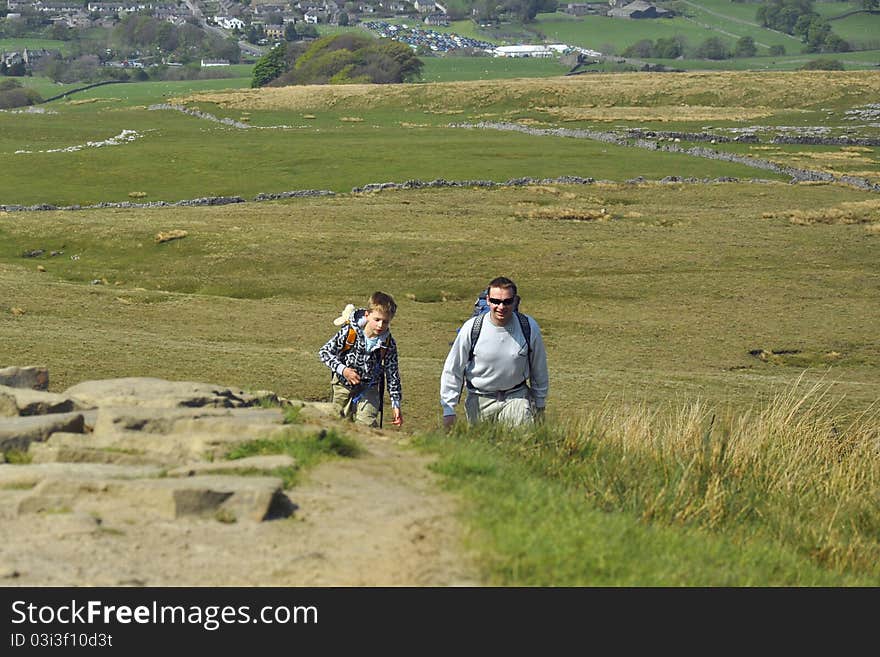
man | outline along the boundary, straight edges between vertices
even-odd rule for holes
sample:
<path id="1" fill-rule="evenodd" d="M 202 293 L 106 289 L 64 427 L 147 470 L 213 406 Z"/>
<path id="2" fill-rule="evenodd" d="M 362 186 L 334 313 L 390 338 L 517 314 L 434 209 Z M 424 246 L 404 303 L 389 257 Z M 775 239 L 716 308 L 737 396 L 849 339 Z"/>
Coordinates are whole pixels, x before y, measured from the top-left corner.
<path id="1" fill-rule="evenodd" d="M 456 420 L 456 409 L 464 385 L 468 391 L 465 406 L 468 421 L 471 425 L 481 421 L 500 421 L 512 426 L 527 424 L 543 417 L 549 383 L 546 353 L 540 329 L 535 320 L 516 311 L 519 299 L 514 281 L 500 276 L 491 281 L 488 287 L 488 312 L 471 318 L 461 327 L 446 359 L 441 377 L 440 394 L 444 428 L 450 429 Z"/>

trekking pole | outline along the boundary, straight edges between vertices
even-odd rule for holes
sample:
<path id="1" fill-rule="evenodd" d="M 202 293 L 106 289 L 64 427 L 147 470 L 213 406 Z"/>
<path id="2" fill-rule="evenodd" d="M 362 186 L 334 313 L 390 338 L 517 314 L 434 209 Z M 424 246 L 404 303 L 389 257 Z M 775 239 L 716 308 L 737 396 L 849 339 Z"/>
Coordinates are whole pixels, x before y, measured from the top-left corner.
<path id="1" fill-rule="evenodd" d="M 383 366 L 380 370 L 379 387 L 379 428 L 381 429 L 383 426 L 384 398 L 385 377 L 384 368 Z"/>

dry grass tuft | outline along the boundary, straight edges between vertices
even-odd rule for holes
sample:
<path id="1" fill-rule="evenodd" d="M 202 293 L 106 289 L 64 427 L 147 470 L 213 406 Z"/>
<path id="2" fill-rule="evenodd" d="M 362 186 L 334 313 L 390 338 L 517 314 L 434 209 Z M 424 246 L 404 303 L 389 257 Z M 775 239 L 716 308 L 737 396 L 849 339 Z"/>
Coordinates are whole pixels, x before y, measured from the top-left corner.
<path id="1" fill-rule="evenodd" d="M 607 212 L 606 208 L 590 209 L 581 209 L 573 208 L 556 207 L 552 208 L 543 208 L 530 210 L 526 212 L 517 212 L 518 216 L 525 217 L 531 219 L 584 222 L 601 221 L 606 221 L 613 218 L 611 214 Z"/>
<path id="2" fill-rule="evenodd" d="M 160 232 L 156 234 L 155 239 L 156 243 L 162 243 L 186 237 L 188 234 L 187 230 L 175 229 L 165 232 Z"/>
<path id="3" fill-rule="evenodd" d="M 787 218 L 789 222 L 796 225 L 833 224 L 847 225 L 852 224 L 880 224 L 880 200 L 870 199 L 865 201 L 843 202 L 839 206 L 814 210 L 796 210 L 780 213 L 763 213 L 764 218 L 773 218 L 782 217 Z"/>

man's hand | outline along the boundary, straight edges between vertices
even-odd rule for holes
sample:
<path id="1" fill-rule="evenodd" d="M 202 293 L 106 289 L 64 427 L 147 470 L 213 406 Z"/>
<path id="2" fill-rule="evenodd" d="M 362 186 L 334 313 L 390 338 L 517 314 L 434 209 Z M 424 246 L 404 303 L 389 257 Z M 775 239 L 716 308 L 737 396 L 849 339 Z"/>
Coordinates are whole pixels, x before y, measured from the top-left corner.
<path id="1" fill-rule="evenodd" d="M 356 385 L 361 382 L 361 378 L 357 371 L 349 367 L 345 367 L 342 373 L 344 378 L 352 385 Z"/>
<path id="2" fill-rule="evenodd" d="M 545 407 L 536 407 L 534 415 L 534 419 L 535 423 L 540 424 L 544 422 L 545 418 Z"/>
<path id="3" fill-rule="evenodd" d="M 443 429 L 448 432 L 452 428 L 455 423 L 456 419 L 456 414 L 450 415 L 444 415 L 442 419 L 443 421 Z"/>
<path id="4" fill-rule="evenodd" d="M 399 408 L 393 406 L 392 413 L 393 415 L 392 424 L 399 427 L 402 426 L 403 421 L 402 414 Z"/>

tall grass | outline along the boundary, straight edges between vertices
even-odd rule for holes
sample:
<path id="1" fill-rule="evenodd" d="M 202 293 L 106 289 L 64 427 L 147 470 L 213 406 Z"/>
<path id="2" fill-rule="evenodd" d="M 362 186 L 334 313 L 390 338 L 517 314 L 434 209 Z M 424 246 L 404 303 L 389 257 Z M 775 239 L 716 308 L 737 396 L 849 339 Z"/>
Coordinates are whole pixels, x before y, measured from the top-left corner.
<path id="1" fill-rule="evenodd" d="M 840 413 L 826 383 L 807 385 L 801 382 L 744 411 L 714 409 L 698 401 L 661 407 L 604 403 L 580 416 L 519 433 L 491 427 L 470 430 L 505 454 L 513 456 L 546 481 L 565 483 L 565 490 L 582 500 L 583 513 L 599 511 L 638 519 L 643 525 L 709 533 L 744 547 L 776 545 L 780 554 L 796 555 L 822 571 L 875 583 L 880 581 L 880 422 L 876 406 L 850 418 Z"/>

